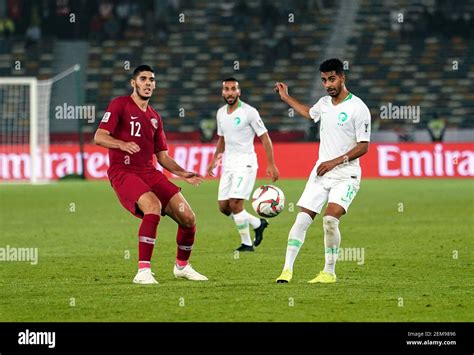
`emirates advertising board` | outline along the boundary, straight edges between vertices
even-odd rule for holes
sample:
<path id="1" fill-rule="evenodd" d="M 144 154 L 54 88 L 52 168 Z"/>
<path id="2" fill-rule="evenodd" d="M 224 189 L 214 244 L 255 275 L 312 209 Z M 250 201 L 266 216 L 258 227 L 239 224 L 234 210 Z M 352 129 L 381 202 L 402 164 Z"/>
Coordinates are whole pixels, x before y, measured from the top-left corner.
<path id="1" fill-rule="evenodd" d="M 474 178 L 474 143 L 392 144 L 378 144 L 372 143 L 369 152 L 361 158 L 363 178 Z M 92 144 L 86 144 L 84 148 L 83 160 L 77 145 L 50 145 L 48 153 L 38 155 L 37 174 L 39 178 L 55 180 L 70 174 L 81 174 L 84 168 L 87 179 L 107 179 L 108 157 L 107 150 Z M 317 159 L 319 145 L 315 143 L 274 143 L 274 153 L 281 178 L 298 179 L 306 179 Z M 30 158 L 28 146 L 0 146 L 0 181 L 21 181 L 30 179 Z M 215 146 L 208 144 L 171 144 L 169 146 L 169 154 L 184 168 L 205 175 L 207 166 L 214 154 Z M 265 178 L 266 158 L 262 144 L 256 144 L 255 148 L 258 156 L 259 168 L 258 177 Z M 221 167 L 218 167 L 216 177 L 221 175 Z M 162 170 L 158 164 L 157 168 Z M 165 174 L 170 175 L 166 170 Z"/>

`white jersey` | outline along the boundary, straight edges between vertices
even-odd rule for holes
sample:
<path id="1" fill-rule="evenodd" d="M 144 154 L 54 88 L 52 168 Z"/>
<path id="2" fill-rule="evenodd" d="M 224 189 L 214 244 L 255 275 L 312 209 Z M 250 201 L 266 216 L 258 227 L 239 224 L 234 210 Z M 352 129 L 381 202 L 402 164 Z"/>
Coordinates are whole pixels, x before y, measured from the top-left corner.
<path id="1" fill-rule="evenodd" d="M 318 159 L 315 170 L 320 163 L 331 160 L 340 156 L 344 155 L 362 141 L 370 142 L 371 122 L 371 118 L 369 109 L 361 99 L 350 92 L 346 99 L 337 105 L 333 105 L 330 96 L 323 96 L 309 111 L 311 117 L 315 123 L 320 121 L 320 143 Z M 361 179 L 361 170 L 358 158 L 345 164 L 340 164 L 323 176 L 341 179 L 352 178 Z"/>
<path id="2" fill-rule="evenodd" d="M 254 148 L 254 139 L 255 135 L 260 136 L 268 131 L 267 130 L 257 110 L 253 107 L 239 100 L 238 108 L 230 114 L 227 113 L 227 105 L 220 108 L 217 112 L 217 134 L 224 137 L 225 145 L 225 149 L 223 163 L 224 171 L 239 170 L 257 169 L 258 167 L 256 154 Z"/>

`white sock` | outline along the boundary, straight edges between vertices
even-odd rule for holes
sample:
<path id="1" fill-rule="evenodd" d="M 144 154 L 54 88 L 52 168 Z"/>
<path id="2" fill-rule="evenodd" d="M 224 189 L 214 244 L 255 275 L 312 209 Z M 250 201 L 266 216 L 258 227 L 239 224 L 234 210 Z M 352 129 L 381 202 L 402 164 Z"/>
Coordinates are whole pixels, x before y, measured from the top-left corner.
<path id="1" fill-rule="evenodd" d="M 242 244 L 249 245 L 247 246 L 252 246 L 252 242 L 250 237 L 249 226 L 249 220 L 248 215 L 245 210 L 244 210 L 239 213 L 233 215 L 233 218 L 236 225 L 239 233 L 241 237 Z"/>
<path id="2" fill-rule="evenodd" d="M 324 236 L 325 258 L 325 264 L 324 271 L 330 273 L 335 273 L 335 267 L 338 255 L 341 238 L 340 232 L 338 226 L 340 221 L 336 218 L 331 216 L 324 216 L 323 219 Z"/>
<path id="3" fill-rule="evenodd" d="M 261 220 L 258 218 L 252 215 L 244 210 L 247 214 L 248 215 L 249 223 L 252 227 L 254 229 L 259 228 L 261 224 Z"/>
<path id="4" fill-rule="evenodd" d="M 313 220 L 307 213 L 303 212 L 299 212 L 297 216 L 294 224 L 289 232 L 287 249 L 286 254 L 284 269 L 288 269 L 292 272 L 294 263 L 300 249 L 304 242 L 307 230 L 313 221 Z"/>

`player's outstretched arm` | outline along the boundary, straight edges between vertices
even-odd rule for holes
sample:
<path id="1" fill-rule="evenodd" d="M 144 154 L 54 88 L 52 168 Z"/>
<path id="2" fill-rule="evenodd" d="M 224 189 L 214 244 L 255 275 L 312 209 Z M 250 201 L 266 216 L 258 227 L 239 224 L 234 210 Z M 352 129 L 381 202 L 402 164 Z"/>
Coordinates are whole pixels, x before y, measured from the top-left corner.
<path id="1" fill-rule="evenodd" d="M 167 170 L 176 175 L 182 178 L 187 182 L 194 185 L 198 185 L 202 182 L 203 178 L 199 173 L 187 171 L 180 166 L 173 158 L 169 156 L 167 151 L 161 151 L 156 154 L 157 160 L 161 166 L 162 166 Z"/>
<path id="2" fill-rule="evenodd" d="M 278 180 L 279 176 L 279 171 L 274 161 L 273 148 L 272 142 L 268 133 L 269 132 L 266 132 L 259 137 L 263 145 L 267 158 L 268 164 L 266 172 L 272 179 L 272 183 Z"/>
<path id="3" fill-rule="evenodd" d="M 217 162 L 222 158 L 222 155 L 225 149 L 225 141 L 223 136 L 219 136 L 215 152 L 212 160 L 208 166 L 207 169 L 207 174 L 210 176 L 214 176 L 213 169 L 217 166 Z"/>
<path id="4" fill-rule="evenodd" d="M 140 147 L 134 142 L 126 142 L 113 138 L 110 134 L 110 132 L 104 129 L 98 128 L 95 134 L 94 139 L 95 144 L 106 148 L 113 149 L 119 149 L 128 153 L 132 154 L 136 153 L 140 151 Z"/>
<path id="5" fill-rule="evenodd" d="M 285 102 L 301 115 L 307 119 L 311 120 L 310 111 L 310 107 L 305 105 L 301 103 L 297 100 L 289 95 L 288 90 L 288 86 L 285 84 L 281 82 L 277 82 L 275 86 L 274 91 L 279 93 L 281 100 Z"/>

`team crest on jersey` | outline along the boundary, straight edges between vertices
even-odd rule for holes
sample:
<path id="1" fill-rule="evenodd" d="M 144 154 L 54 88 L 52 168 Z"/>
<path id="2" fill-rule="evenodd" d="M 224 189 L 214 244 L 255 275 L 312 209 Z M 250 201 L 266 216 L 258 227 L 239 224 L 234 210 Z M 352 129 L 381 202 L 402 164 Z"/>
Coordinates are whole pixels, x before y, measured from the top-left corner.
<path id="1" fill-rule="evenodd" d="M 156 118 L 152 118 L 151 121 L 152 124 L 155 129 L 158 129 L 158 120 Z"/>
<path id="2" fill-rule="evenodd" d="M 241 122 L 241 118 L 240 117 L 236 117 L 234 120 L 234 125 L 235 127 L 239 126 Z"/>
<path id="3" fill-rule="evenodd" d="M 344 112 L 340 112 L 338 116 L 339 124 L 340 125 L 342 126 L 344 122 L 348 119 L 348 115 Z"/>

